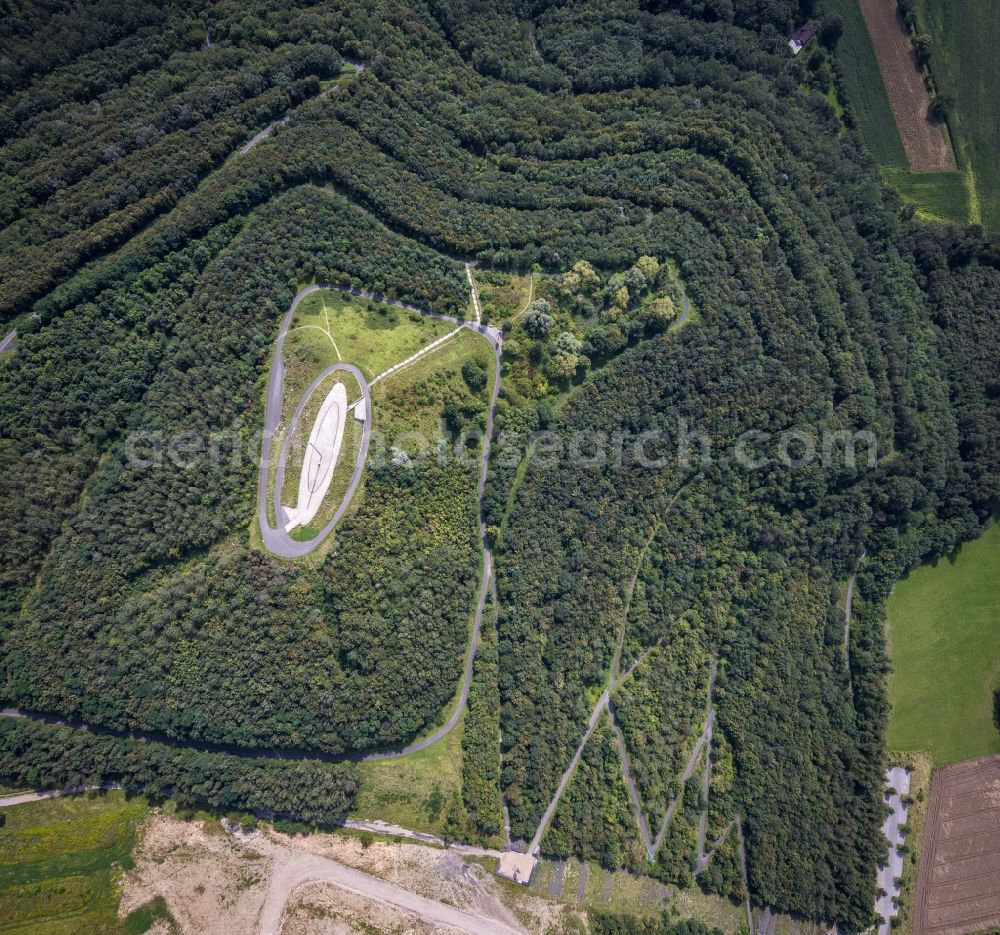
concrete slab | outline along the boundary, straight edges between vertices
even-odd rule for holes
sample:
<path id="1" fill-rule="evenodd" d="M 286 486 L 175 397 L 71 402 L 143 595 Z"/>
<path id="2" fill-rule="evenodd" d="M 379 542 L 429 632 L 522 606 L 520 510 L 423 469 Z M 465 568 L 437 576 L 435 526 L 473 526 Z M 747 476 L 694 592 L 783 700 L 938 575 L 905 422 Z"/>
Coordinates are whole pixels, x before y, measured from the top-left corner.
<path id="1" fill-rule="evenodd" d="M 284 507 L 287 520 L 286 531 L 291 531 L 295 526 L 307 524 L 318 512 L 329 487 L 339 455 L 342 443 L 347 409 L 346 386 L 338 381 L 333 387 L 322 404 L 311 431 L 304 456 L 300 477 L 296 507 Z"/>
<path id="2" fill-rule="evenodd" d="M 501 856 L 497 873 L 500 876 L 525 886 L 529 885 L 536 863 L 536 858 L 530 855 L 512 851 L 506 851 Z"/>

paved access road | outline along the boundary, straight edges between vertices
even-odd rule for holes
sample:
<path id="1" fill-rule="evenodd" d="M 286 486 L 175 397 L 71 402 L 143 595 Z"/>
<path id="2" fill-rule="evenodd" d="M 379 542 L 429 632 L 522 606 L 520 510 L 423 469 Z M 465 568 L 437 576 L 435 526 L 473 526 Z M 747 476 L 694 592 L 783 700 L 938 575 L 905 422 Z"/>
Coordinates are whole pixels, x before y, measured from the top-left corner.
<path id="1" fill-rule="evenodd" d="M 295 558 L 308 554 L 326 539 L 346 512 L 361 481 L 372 432 L 370 387 L 362 372 L 352 364 L 338 363 L 326 368 L 315 378 L 301 398 L 295 410 L 279 458 L 273 493 L 273 506 L 277 527 L 271 527 L 268 520 L 266 499 L 270 468 L 271 447 L 275 428 L 280 421 L 284 367 L 280 357 L 290 315 L 286 317 L 275 353 L 265 412 L 265 421 L 258 486 L 258 518 L 263 541 L 266 548 L 273 553 L 286 558 Z M 356 378 L 361 388 L 366 414 L 361 444 L 350 483 L 333 517 L 314 538 L 303 541 L 293 539 L 284 528 L 281 500 L 290 445 L 303 410 L 318 386 L 334 372 L 348 372 Z"/>
<path id="2" fill-rule="evenodd" d="M 353 373 L 364 391 L 368 412 L 362 446 L 350 487 L 329 526 L 314 539 L 307 542 L 294 541 L 281 529 L 274 529 L 268 525 L 266 500 L 272 438 L 281 418 L 284 372 L 282 350 L 295 309 L 306 296 L 321 289 L 331 289 L 366 298 L 440 320 L 462 324 L 483 335 L 493 346 L 496 368 L 484 437 L 478 484 L 479 505 L 484 494 L 502 363 L 502 333 L 497 329 L 432 312 L 373 293 L 331 285 L 310 285 L 296 294 L 283 320 L 275 346 L 265 407 L 261 466 L 258 484 L 258 519 L 265 545 L 277 554 L 292 558 L 306 554 L 318 545 L 342 516 L 360 481 L 371 432 L 371 401 L 365 376 L 352 365 L 338 364 L 319 375 L 299 403 L 293 423 L 317 383 L 338 367 Z M 24 718 L 50 724 L 86 730 L 98 734 L 150 741 L 178 747 L 257 758 L 314 760 L 328 762 L 382 760 L 400 757 L 429 747 L 449 733 L 458 721 L 467 702 L 486 600 L 493 578 L 493 560 L 486 536 L 486 527 L 480 511 L 480 535 L 482 551 L 482 570 L 472 634 L 466 651 L 461 689 L 454 710 L 446 722 L 426 737 L 399 749 L 363 754 L 356 753 L 338 754 L 270 748 L 251 748 L 222 743 L 202 742 L 176 738 L 160 732 L 109 728 L 70 718 L 10 708 L 0 709 L 0 717 Z M 276 517 L 280 516 L 278 498 L 285 462 L 280 462 L 275 488 Z"/>

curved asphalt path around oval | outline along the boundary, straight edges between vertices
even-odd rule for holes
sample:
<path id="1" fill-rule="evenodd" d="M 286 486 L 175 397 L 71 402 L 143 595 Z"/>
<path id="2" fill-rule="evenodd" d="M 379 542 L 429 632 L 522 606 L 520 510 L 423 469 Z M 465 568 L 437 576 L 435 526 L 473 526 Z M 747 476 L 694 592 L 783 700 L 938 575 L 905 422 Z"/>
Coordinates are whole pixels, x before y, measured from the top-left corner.
<path id="1" fill-rule="evenodd" d="M 496 367 L 484 436 L 478 484 L 480 538 L 482 546 L 482 568 L 471 637 L 466 650 L 461 688 L 453 711 L 446 722 L 427 736 L 398 749 L 368 753 L 352 752 L 337 754 L 320 751 L 251 747 L 225 743 L 178 738 L 160 731 L 119 729 L 41 712 L 11 708 L 0 709 L 0 717 L 18 718 L 88 731 L 95 734 L 162 743 L 173 747 L 262 759 L 311 760 L 326 762 L 373 761 L 397 758 L 428 748 L 448 734 L 459 720 L 467 702 L 486 600 L 493 579 L 492 558 L 481 508 L 487 475 L 496 404 L 499 394 L 502 359 L 502 332 L 498 329 L 440 314 L 362 290 L 333 285 L 314 284 L 299 290 L 283 319 L 274 350 L 265 411 L 261 464 L 258 483 L 258 519 L 265 545 L 275 543 L 282 547 L 282 534 L 296 547 L 307 546 L 304 551 L 288 557 L 297 557 L 310 551 L 329 533 L 327 529 L 310 542 L 296 542 L 268 525 L 266 511 L 267 488 L 272 439 L 280 420 L 285 369 L 282 356 L 283 346 L 296 308 L 305 297 L 321 289 L 330 289 L 370 299 L 439 320 L 461 324 L 484 336 L 493 347 Z M 354 365 L 338 364 L 321 373 L 306 392 L 296 411 L 293 423 L 318 383 L 338 367 L 352 373 L 358 378 L 364 392 L 368 410 L 361 455 L 366 453 L 370 435 L 372 411 L 367 381 Z M 365 458 L 359 455 L 351 485 L 329 528 L 338 521 L 356 489 Z"/>
<path id="2" fill-rule="evenodd" d="M 265 409 L 264 430 L 258 486 L 258 518 L 264 544 L 272 552 L 285 558 L 296 558 L 308 554 L 326 538 L 343 516 L 360 483 L 370 441 L 373 412 L 369 384 L 359 369 L 351 364 L 340 363 L 327 368 L 316 377 L 299 402 L 279 459 L 273 495 L 273 504 L 279 528 L 270 527 L 267 516 L 267 489 L 270 470 L 271 443 L 281 418 L 284 376 L 283 347 L 296 309 L 305 297 L 322 289 L 330 289 L 365 298 L 428 317 L 465 326 L 484 336 L 493 347 L 495 358 L 495 373 L 484 435 L 477 494 L 480 509 L 479 526 L 482 554 L 482 568 L 472 632 L 465 656 L 462 681 L 457 702 L 447 721 L 429 735 L 400 749 L 370 753 L 359 758 L 366 760 L 381 760 L 399 757 L 428 748 L 448 734 L 459 720 L 466 704 L 471 684 L 473 665 L 479 639 L 486 598 L 492 578 L 492 558 L 481 508 L 485 488 L 496 404 L 499 392 L 502 361 L 502 333 L 497 329 L 430 311 L 411 304 L 392 300 L 382 295 L 358 289 L 333 285 L 314 284 L 301 289 L 295 296 L 284 318 L 275 344 Z M 281 507 L 280 501 L 290 441 L 302 411 L 312 394 L 324 379 L 337 370 L 350 371 L 358 380 L 367 409 L 363 440 L 350 485 L 333 518 L 317 536 L 307 541 L 294 541 L 280 525 Z M 478 303 L 473 279 L 473 302 Z"/>
<path id="3" fill-rule="evenodd" d="M 258 485 L 258 516 L 263 542 L 270 551 L 285 558 L 296 558 L 308 554 L 326 539 L 340 521 L 350 504 L 361 480 L 371 437 L 371 398 L 369 385 L 363 374 L 356 366 L 346 363 L 337 363 L 323 370 L 314 380 L 301 398 L 295 410 L 278 462 L 273 495 L 273 505 L 278 528 L 271 527 L 268 522 L 266 497 L 270 468 L 271 444 L 274 430 L 265 428 Z M 281 524 L 282 509 L 281 498 L 291 441 L 303 410 L 317 388 L 328 376 L 339 371 L 348 372 L 358 380 L 366 410 L 366 414 L 361 445 L 349 485 L 331 520 L 316 536 L 308 540 L 293 540 Z M 281 387 L 279 382 L 278 391 L 278 419 L 273 422 L 280 421 Z M 271 406 L 272 392 L 269 386 L 267 407 Z M 282 362 L 279 380 L 283 381 L 284 366 Z M 265 427 L 270 423 L 269 414 L 265 412 Z M 275 373 L 272 369 L 272 384 Z"/>

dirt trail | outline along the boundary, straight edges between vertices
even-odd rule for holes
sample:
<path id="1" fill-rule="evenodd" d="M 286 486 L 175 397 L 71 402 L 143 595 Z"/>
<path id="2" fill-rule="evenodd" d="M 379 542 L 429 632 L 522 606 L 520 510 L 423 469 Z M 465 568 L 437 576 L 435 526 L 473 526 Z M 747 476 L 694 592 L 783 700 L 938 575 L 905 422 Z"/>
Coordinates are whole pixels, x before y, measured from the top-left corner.
<path id="1" fill-rule="evenodd" d="M 595 728 L 601 713 L 607 705 L 609 699 L 608 692 L 604 691 L 592 712 L 587 728 L 570 763 L 564 772 L 555 794 L 541 819 L 527 851 L 530 854 L 537 854 L 540 847 L 541 840 L 555 811 L 561 797 L 569 783 L 582 755 L 583 751 Z"/>
<path id="2" fill-rule="evenodd" d="M 403 909 L 428 922 L 448 926 L 477 935 L 519 935 L 523 930 L 493 919 L 482 918 L 422 896 L 324 857 L 308 852 L 276 847 L 272 872 L 258 927 L 259 935 L 277 935 L 281 930 L 281 921 L 289 898 L 298 887 L 311 882 L 328 882 L 353 893 L 357 893 Z"/>

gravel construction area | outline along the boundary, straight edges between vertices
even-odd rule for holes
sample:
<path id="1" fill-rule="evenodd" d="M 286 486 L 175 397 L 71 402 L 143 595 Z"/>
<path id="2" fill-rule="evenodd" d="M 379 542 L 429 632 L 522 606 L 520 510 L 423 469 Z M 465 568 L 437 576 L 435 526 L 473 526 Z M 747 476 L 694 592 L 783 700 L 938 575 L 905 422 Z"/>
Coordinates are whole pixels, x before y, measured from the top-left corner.
<path id="1" fill-rule="evenodd" d="M 180 935 L 290 935 L 301 932 L 431 933 L 465 931 L 480 935 L 541 935 L 582 921 L 572 908 L 542 900 L 519 887 L 507 888 L 480 859 L 437 847 L 384 841 L 369 842 L 352 834 L 320 833 L 291 837 L 264 827 L 249 833 L 225 830 L 212 821 L 185 821 L 156 810 L 147 820 L 134 853 L 135 866 L 123 874 L 121 916 L 158 895 L 163 896 Z"/>
<path id="2" fill-rule="evenodd" d="M 913 930 L 915 935 L 955 935 L 997 929 L 1000 925 L 1000 755 L 968 761 L 934 771 L 918 878 Z"/>

